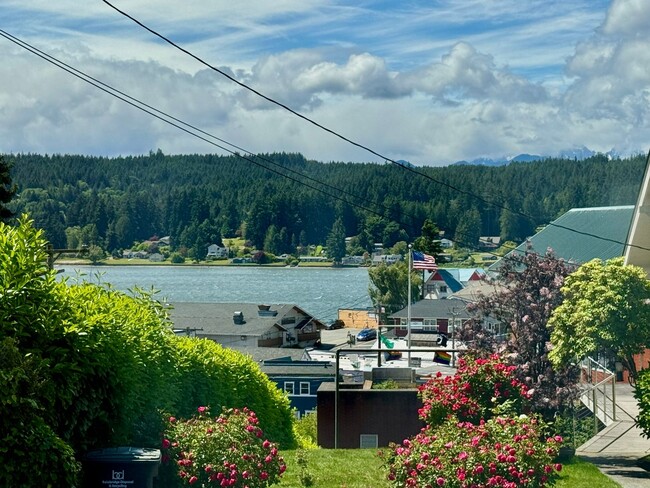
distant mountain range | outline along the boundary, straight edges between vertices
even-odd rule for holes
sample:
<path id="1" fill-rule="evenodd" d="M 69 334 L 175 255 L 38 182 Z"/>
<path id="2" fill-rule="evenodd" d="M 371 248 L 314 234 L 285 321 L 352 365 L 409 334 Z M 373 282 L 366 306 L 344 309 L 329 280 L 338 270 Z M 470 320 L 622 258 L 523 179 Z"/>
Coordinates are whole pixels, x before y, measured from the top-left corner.
<path id="1" fill-rule="evenodd" d="M 524 153 L 511 157 L 503 157 L 495 159 L 487 158 L 479 158 L 469 161 L 464 160 L 453 163 L 453 165 L 471 165 L 494 166 L 503 166 L 513 162 L 530 162 L 542 160 L 549 158 L 570 159 L 575 159 L 580 160 L 588 158 L 597 154 L 596 152 L 591 150 L 584 146 L 571 149 L 565 150 L 553 155 L 540 155 Z M 611 159 L 615 159 L 621 156 L 618 152 L 613 149 L 605 154 Z"/>

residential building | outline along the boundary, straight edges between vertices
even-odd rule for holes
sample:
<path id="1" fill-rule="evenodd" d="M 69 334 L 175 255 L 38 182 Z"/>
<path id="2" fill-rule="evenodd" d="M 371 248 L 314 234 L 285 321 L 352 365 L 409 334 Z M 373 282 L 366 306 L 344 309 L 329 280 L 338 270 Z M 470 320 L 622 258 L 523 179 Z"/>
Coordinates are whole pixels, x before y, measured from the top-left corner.
<path id="1" fill-rule="evenodd" d="M 479 282 L 485 274 L 484 270 L 480 268 L 439 268 L 433 272 L 425 272 L 425 278 L 421 296 L 425 299 L 444 299 L 461 290 L 470 283 Z"/>
<path id="2" fill-rule="evenodd" d="M 169 313 L 175 329 L 179 334 L 189 332 L 197 337 L 208 338 L 227 347 L 257 346 L 262 347 L 303 347 L 312 346 L 320 340 L 320 331 L 324 328 L 324 324 L 297 306 L 292 304 L 261 305 L 246 303 L 199 303 L 175 302 Z"/>
<path id="3" fill-rule="evenodd" d="M 335 379 L 335 365 L 328 361 L 295 360 L 284 357 L 263 361 L 259 368 L 287 394 L 297 418 L 301 417 L 307 414 L 316 412 L 317 402 L 317 392 L 322 383 L 328 382 L 333 383 Z"/>
<path id="4" fill-rule="evenodd" d="M 208 245 L 208 249 L 206 257 L 208 259 L 220 259 L 227 258 L 229 253 L 229 249 L 227 247 L 221 246 L 217 244 L 213 244 L 209 246 Z"/>

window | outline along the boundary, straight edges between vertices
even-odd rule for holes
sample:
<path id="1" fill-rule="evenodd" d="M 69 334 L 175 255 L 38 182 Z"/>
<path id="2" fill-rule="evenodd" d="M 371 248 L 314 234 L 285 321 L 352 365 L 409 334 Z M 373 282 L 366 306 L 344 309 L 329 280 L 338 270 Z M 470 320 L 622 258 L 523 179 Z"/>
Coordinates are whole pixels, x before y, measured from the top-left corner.
<path id="1" fill-rule="evenodd" d="M 440 292 L 443 293 L 447 293 L 448 291 L 448 290 L 447 286 L 441 285 L 440 288 Z"/>
<path id="2" fill-rule="evenodd" d="M 300 395 L 309 395 L 310 393 L 310 383 L 308 382 L 300 382 Z"/>
<path id="3" fill-rule="evenodd" d="M 378 446 L 378 435 L 376 434 L 361 434 L 360 437 L 360 448 L 377 448 Z"/>
<path id="4" fill-rule="evenodd" d="M 287 394 L 292 395 L 294 394 L 294 382 L 284 382 L 284 390 Z"/>
<path id="5" fill-rule="evenodd" d="M 296 318 L 291 316 L 289 317 L 283 317 L 281 321 L 281 324 L 284 325 L 294 324 L 296 320 Z"/>

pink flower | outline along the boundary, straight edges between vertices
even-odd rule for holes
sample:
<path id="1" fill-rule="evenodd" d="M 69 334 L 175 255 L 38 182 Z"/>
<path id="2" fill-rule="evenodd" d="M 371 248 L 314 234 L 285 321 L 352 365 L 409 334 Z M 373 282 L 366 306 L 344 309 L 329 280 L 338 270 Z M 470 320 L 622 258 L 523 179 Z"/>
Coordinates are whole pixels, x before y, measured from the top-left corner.
<path id="1" fill-rule="evenodd" d="M 204 413 L 207 409 L 205 406 L 199 406 L 197 409 L 198 413 L 200 414 Z"/>
<path id="2" fill-rule="evenodd" d="M 171 446 L 171 442 L 167 439 L 163 439 L 162 446 L 163 449 L 167 449 Z"/>
<path id="3" fill-rule="evenodd" d="M 199 479 L 195 476 L 191 476 L 193 477 L 190 477 L 188 481 L 190 483 L 188 484 L 193 484 L 197 482 L 198 480 Z"/>
<path id="4" fill-rule="evenodd" d="M 560 472 L 562 469 L 562 464 L 558 463 L 556 465 L 555 463 L 555 467 L 554 465 L 556 471 Z"/>
<path id="5" fill-rule="evenodd" d="M 436 484 L 439 486 L 443 486 L 445 482 L 445 479 L 442 477 L 438 477 L 436 480 Z"/>

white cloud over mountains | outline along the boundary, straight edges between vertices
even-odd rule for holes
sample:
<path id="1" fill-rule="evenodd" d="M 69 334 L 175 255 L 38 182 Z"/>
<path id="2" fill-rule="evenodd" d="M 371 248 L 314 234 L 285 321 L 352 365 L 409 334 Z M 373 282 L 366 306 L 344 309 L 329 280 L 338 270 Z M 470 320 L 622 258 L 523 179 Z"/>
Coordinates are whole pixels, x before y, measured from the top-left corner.
<path id="1" fill-rule="evenodd" d="M 456 2 L 446 0 L 409 9 L 398 1 L 395 8 L 372 2 L 353 7 L 332 1 L 302 2 L 289 0 L 273 3 L 273 9 L 255 8 L 258 2 L 187 2 L 183 9 L 171 2 L 140 0 L 114 3 L 239 80 L 352 139 L 394 159 L 406 159 L 419 164 L 444 164 L 459 160 L 527 152 L 549 154 L 577 145 L 605 152 L 613 148 L 621 152 L 647 150 L 650 125 L 650 37 L 644 28 L 650 20 L 650 3 L 643 0 L 490 1 Z M 32 1 L 28 12 L 22 2 L 6 0 L 0 8 L 0 14 L 8 19 L 6 30 L 89 74 L 149 104 L 253 152 L 298 151 L 313 159 L 368 161 L 377 158 L 327 134 L 249 92 L 156 39 L 96 1 L 81 10 L 70 0 L 58 2 Z M 160 147 L 165 153 L 218 152 L 215 148 L 144 114 L 59 70 L 1 38 L 0 152 L 78 153 L 107 155 L 141 153 Z"/>

